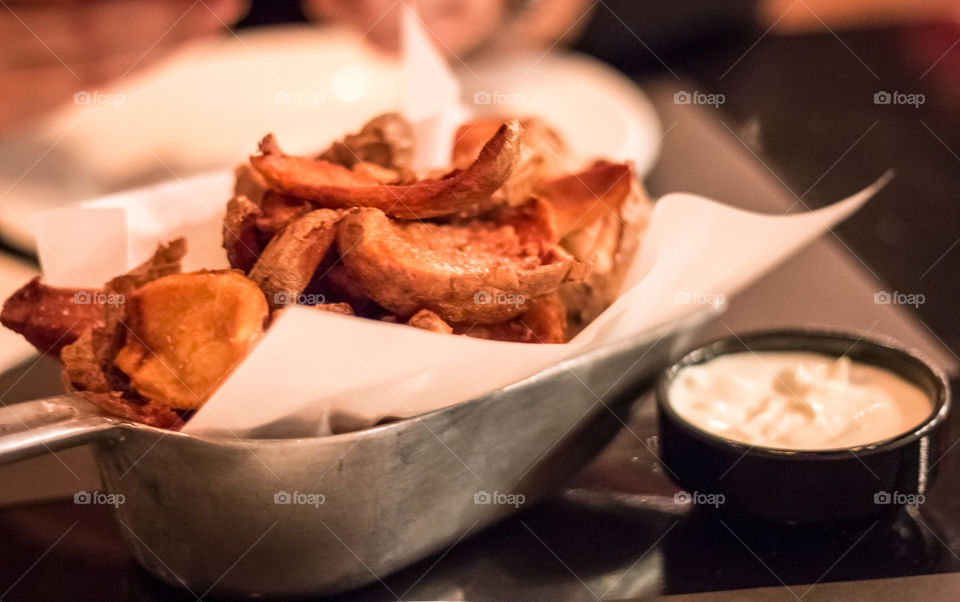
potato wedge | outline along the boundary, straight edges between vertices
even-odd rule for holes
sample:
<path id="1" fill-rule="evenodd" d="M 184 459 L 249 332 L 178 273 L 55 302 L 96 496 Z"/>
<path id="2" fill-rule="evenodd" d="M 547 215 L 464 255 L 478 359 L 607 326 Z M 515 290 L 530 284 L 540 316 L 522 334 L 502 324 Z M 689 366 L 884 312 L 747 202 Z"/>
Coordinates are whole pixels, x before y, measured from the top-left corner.
<path id="1" fill-rule="evenodd" d="M 263 196 L 259 206 L 260 212 L 257 216 L 255 222 L 258 238 L 261 248 L 266 246 L 276 233 L 281 230 L 292 221 L 315 209 L 310 202 L 279 191 L 269 190 Z"/>
<path id="2" fill-rule="evenodd" d="M 596 162 L 584 171 L 541 182 L 537 187 L 537 195 L 546 200 L 552 205 L 556 218 L 556 225 L 561 237 L 575 231 L 589 226 L 607 215 L 618 215 L 621 206 L 630 193 L 634 178 L 632 166 L 626 163 L 614 163 L 602 160 Z"/>
<path id="3" fill-rule="evenodd" d="M 443 224 L 416 222 L 394 222 L 378 209 L 355 209 L 343 217 L 338 230 L 337 246 L 347 271 L 363 291 L 380 305 L 405 320 L 421 309 L 428 309 L 449 323 L 495 323 L 509 319 L 526 311 L 528 301 L 553 291 L 569 278 L 576 263 L 562 250 L 522 238 L 514 227 L 490 221 L 475 220 L 464 224 Z"/>
<path id="4" fill-rule="evenodd" d="M 454 329 L 435 313 L 427 309 L 423 309 L 416 313 L 408 320 L 407 325 L 433 332 L 445 334 L 452 334 Z"/>
<path id="5" fill-rule="evenodd" d="M 115 365 L 129 377 L 131 385 L 140 396 L 159 405 L 182 410 L 195 409 L 205 401 L 260 338 L 268 315 L 267 303 L 258 287 L 237 270 L 170 275 L 153 281 L 133 291 L 127 301 L 126 335 L 125 344 L 115 357 Z"/>
<path id="6" fill-rule="evenodd" d="M 569 310 L 570 334 L 574 334 L 595 318 L 613 302 L 619 294 L 625 277 L 646 229 L 652 209 L 652 204 L 639 182 L 634 178 L 630 178 L 630 191 L 616 213 L 609 212 L 584 228 L 578 228 L 563 237 L 560 244 L 579 261 L 591 264 L 589 272 L 582 281 L 567 283 L 560 289 Z"/>
<path id="7" fill-rule="evenodd" d="M 359 207 L 377 208 L 394 218 L 411 220 L 478 212 L 491 207 L 491 196 L 508 178 L 516 165 L 521 150 L 519 122 L 514 120 L 504 124 L 484 146 L 476 160 L 467 169 L 454 171 L 441 178 L 423 180 L 407 185 L 383 185 L 364 171 L 352 171 L 332 163 L 285 155 L 276 146 L 275 140 L 270 136 L 261 142 L 261 153 L 250 158 L 251 163 L 272 186 L 300 198 L 308 199 L 318 206 L 335 209 Z"/>
<path id="8" fill-rule="evenodd" d="M 256 262 L 262 250 L 258 237 L 257 220 L 261 215 L 260 208 L 245 196 L 237 194 L 228 202 L 222 230 L 222 245 L 226 251 L 230 267 L 248 272 Z"/>
<path id="9" fill-rule="evenodd" d="M 540 181 L 558 176 L 567 172 L 568 151 L 564 143 L 556 131 L 538 118 L 521 118 L 520 123 L 522 128 L 521 143 L 521 150 L 517 165 L 509 177 L 494 195 L 496 199 L 510 205 L 520 204 L 535 193 L 536 186 Z M 454 168 L 465 169 L 477 158 L 483 146 L 496 132 L 505 120 L 501 118 L 486 118 L 463 124 L 456 133 L 452 154 L 452 164 Z"/>
<path id="10" fill-rule="evenodd" d="M 453 332 L 477 338 L 509 342 L 552 344 L 566 343 L 567 339 L 567 309 L 562 297 L 557 291 L 534 300 L 530 304 L 526 312 L 510 320 L 494 324 L 461 324 L 454 327 Z"/>
<path id="11" fill-rule="evenodd" d="M 387 113 L 378 116 L 367 122 L 359 132 L 345 136 L 342 141 L 335 142 L 326 150 L 315 158 L 351 169 L 358 163 L 371 163 L 398 172 L 409 171 L 413 165 L 415 139 L 412 125 L 400 113 Z"/>
<path id="12" fill-rule="evenodd" d="M 269 189 L 269 185 L 260 173 L 251 166 L 248 161 L 235 167 L 234 172 L 235 177 L 234 196 L 246 196 L 254 204 L 259 205 L 263 196 Z"/>
<path id="13" fill-rule="evenodd" d="M 0 313 L 0 324 L 20 334 L 40 352 L 58 356 L 63 348 L 77 340 L 84 331 L 103 327 L 105 323 L 103 304 L 99 300 L 108 300 L 101 290 L 82 291 L 45 285 L 36 277 L 19 289 L 6 300 Z"/>
<path id="14" fill-rule="evenodd" d="M 249 278 L 261 288 L 272 310 L 296 302 L 301 293 L 306 289 L 321 262 L 333 243 L 336 235 L 336 224 L 341 218 L 340 213 L 326 209 L 319 209 L 306 214 L 291 222 L 270 241 L 249 273 Z"/>

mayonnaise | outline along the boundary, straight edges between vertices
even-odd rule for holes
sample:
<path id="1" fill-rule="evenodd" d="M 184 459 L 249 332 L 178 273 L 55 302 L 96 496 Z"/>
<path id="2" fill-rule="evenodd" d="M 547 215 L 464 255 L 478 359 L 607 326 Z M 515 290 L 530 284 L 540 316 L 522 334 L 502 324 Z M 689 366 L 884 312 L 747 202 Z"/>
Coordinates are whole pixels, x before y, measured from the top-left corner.
<path id="1" fill-rule="evenodd" d="M 804 352 L 745 352 L 719 356 L 703 364 L 682 368 L 669 387 L 669 403 L 682 418 L 707 432 L 750 445 L 789 450 L 817 450 L 852 447 L 880 441 L 904 433 L 924 421 L 932 413 L 932 402 L 918 387 L 888 370 L 842 358 Z"/>

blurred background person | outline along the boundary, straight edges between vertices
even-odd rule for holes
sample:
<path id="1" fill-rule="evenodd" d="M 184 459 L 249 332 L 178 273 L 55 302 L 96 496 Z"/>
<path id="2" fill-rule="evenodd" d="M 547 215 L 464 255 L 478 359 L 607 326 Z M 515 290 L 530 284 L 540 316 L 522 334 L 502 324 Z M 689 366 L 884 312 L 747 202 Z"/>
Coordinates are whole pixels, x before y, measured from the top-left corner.
<path id="1" fill-rule="evenodd" d="M 0 77 L 4 92 L 0 100 L 0 131 L 9 130 L 69 99 L 75 91 L 114 81 L 162 57 L 189 40 L 223 33 L 227 28 L 309 20 L 316 22 L 346 24 L 386 51 L 397 50 L 397 0 L 203 0 L 0 0 Z M 580 48 L 626 70 L 653 61 L 657 54 L 695 41 L 746 30 L 795 32 L 960 18 L 960 9 L 956 0 L 738 0 L 729 1 L 697 0 L 648 1 L 620 0 L 418 0 L 419 17 L 443 49 L 462 60 L 479 51 L 498 52 L 514 49 L 548 49 L 578 39 Z"/>

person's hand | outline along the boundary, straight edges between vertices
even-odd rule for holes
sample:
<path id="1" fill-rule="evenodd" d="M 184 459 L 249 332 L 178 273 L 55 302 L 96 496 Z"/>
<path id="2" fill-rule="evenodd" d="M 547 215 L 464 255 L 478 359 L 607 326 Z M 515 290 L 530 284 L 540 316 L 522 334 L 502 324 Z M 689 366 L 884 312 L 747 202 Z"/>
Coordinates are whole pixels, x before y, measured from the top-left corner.
<path id="1" fill-rule="evenodd" d="M 0 99 L 0 130 L 12 129 L 81 91 L 92 92 L 97 86 L 117 78 L 161 56 L 188 40 L 220 31 L 240 18 L 246 11 L 246 0 L 207 0 L 203 3 L 189 0 L 7 0 L 0 3 L 0 79 L 4 93 Z"/>

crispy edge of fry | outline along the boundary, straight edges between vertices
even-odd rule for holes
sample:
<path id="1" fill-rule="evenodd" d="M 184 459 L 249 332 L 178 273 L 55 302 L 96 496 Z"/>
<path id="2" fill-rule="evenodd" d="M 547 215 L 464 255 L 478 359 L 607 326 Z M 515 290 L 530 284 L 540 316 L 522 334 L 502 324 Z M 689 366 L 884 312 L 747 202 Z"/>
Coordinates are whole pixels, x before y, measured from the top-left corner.
<path id="1" fill-rule="evenodd" d="M 85 294 L 92 300 L 94 294 L 99 295 L 101 291 L 85 291 L 49 286 L 42 283 L 40 277 L 35 277 L 11 295 L 4 303 L 0 316 L 0 324 L 20 334 L 40 352 L 58 357 L 63 348 L 77 340 L 85 330 L 100 328 L 105 324 L 103 306 L 91 303 L 78 303 L 77 294 Z"/>
<path id="2" fill-rule="evenodd" d="M 354 316 L 355 314 L 350 304 L 343 302 L 332 302 L 330 303 L 324 303 L 313 306 L 317 310 L 349 316 Z"/>
<path id="3" fill-rule="evenodd" d="M 439 179 L 425 179 L 409 185 L 351 185 L 342 172 L 329 169 L 333 165 L 284 155 L 275 148 L 275 139 L 269 136 L 261 143 L 261 153 L 250 157 L 251 164 L 274 186 L 298 197 L 308 199 L 322 207 L 341 209 L 357 207 L 376 207 L 393 218 L 411 220 L 460 214 L 474 214 L 490 207 L 492 194 L 507 180 L 517 163 L 521 148 L 521 127 L 518 121 L 512 120 L 503 125 L 484 146 L 476 160 L 467 169 L 454 171 Z M 331 183 L 332 174 L 344 179 L 345 186 Z M 340 167 L 347 175 L 353 172 Z"/>
<path id="4" fill-rule="evenodd" d="M 239 196 L 246 196 L 249 200 L 255 204 L 260 204 L 263 195 L 269 190 L 269 186 L 267 182 L 263 177 L 249 162 L 238 164 L 234 169 L 235 182 L 234 189 L 234 195 Z"/>
<path id="5" fill-rule="evenodd" d="M 342 214 L 332 210 L 319 209 L 310 212 L 289 223 L 268 243 L 257 262 L 249 272 L 249 278 L 257 284 L 266 297 L 269 307 L 274 310 L 294 302 L 309 284 L 315 272 L 336 238 L 337 226 Z"/>
<path id="6" fill-rule="evenodd" d="M 107 395 L 111 399 L 126 399 L 128 403 L 139 406 L 144 404 L 139 398 L 135 397 L 129 386 L 129 379 L 113 365 L 113 359 L 124 344 L 126 333 L 124 322 L 126 318 L 125 303 L 103 305 L 104 325 L 99 328 L 86 330 L 76 341 L 61 350 L 61 372 L 66 388 L 78 390 L 90 389 L 91 394 Z M 181 238 L 166 244 L 159 245 L 152 257 L 126 274 L 114 278 L 105 285 L 104 290 L 106 294 L 121 295 L 123 299 L 139 287 L 155 279 L 181 271 L 181 261 L 186 252 L 186 240 Z M 98 403 L 102 407 L 109 410 L 111 404 Z M 137 412 L 147 411 L 141 408 L 130 410 Z"/>
<path id="7" fill-rule="evenodd" d="M 647 227 L 652 210 L 652 204 L 643 187 L 637 180 L 631 178 L 631 190 L 627 198 L 621 205 L 618 214 L 609 214 L 587 227 L 571 233 L 561 240 L 561 245 L 572 253 L 579 261 L 588 262 L 592 267 L 581 281 L 566 283 L 560 289 L 568 308 L 570 335 L 574 334 L 592 321 L 616 299 Z"/>
<path id="8" fill-rule="evenodd" d="M 75 393 L 109 413 L 132 422 L 140 423 L 159 428 L 177 430 L 184 422 L 184 417 L 170 408 L 150 402 L 139 404 L 132 402 L 115 391 L 108 393 L 96 393 L 85 391 L 76 391 Z"/>
<path id="9" fill-rule="evenodd" d="M 351 168 L 357 163 L 372 163 L 397 172 L 408 172 L 412 167 L 415 149 L 415 134 L 411 123 L 399 113 L 389 112 L 375 117 L 366 123 L 360 131 L 345 136 L 342 140 L 334 142 L 329 148 L 319 154 L 316 159 L 321 160 Z"/>
<path id="10" fill-rule="evenodd" d="M 226 252 L 229 263 L 231 267 L 247 272 L 251 269 L 256 262 L 262 250 L 258 237 L 257 220 L 262 214 L 260 207 L 243 195 L 236 195 L 228 201 L 226 212 L 223 222 L 222 235 L 222 245 Z"/>
<path id="11" fill-rule="evenodd" d="M 137 396 L 154 404 L 182 411 L 197 409 L 214 392 L 263 335 L 269 309 L 260 289 L 239 270 L 225 269 L 171 274 L 151 281 L 133 291 L 127 301 L 126 332 L 124 345 L 114 357 L 114 366 L 125 374 Z"/>
<path id="12" fill-rule="evenodd" d="M 563 176 L 542 182 L 536 187 L 538 195 L 550 202 L 553 207 L 556 218 L 556 225 L 561 237 L 589 226 L 606 215 L 618 215 L 621 207 L 631 193 L 633 177 L 633 167 L 628 163 L 617 163 L 601 160 L 580 172 Z"/>
<path id="13" fill-rule="evenodd" d="M 452 332 L 476 338 L 508 342 L 554 344 L 567 343 L 568 311 L 562 296 L 559 292 L 554 292 L 531 301 L 528 311 L 510 320 L 494 324 L 455 324 Z"/>
<path id="14" fill-rule="evenodd" d="M 451 326 L 435 313 L 427 309 L 421 309 L 410 318 L 407 323 L 410 326 L 435 333 L 449 334 L 453 334 L 453 327 Z"/>
<path id="15" fill-rule="evenodd" d="M 259 203 L 260 214 L 255 218 L 255 225 L 258 237 L 258 242 L 262 250 L 276 234 L 292 221 L 313 210 L 314 206 L 310 202 L 276 190 L 267 190 Z"/>
<path id="16" fill-rule="evenodd" d="M 451 266 L 440 255 L 435 262 L 426 262 L 425 251 L 405 240 L 400 229 L 407 227 L 401 222 L 393 222 L 381 211 L 374 209 L 356 209 L 346 214 L 338 227 L 337 244 L 347 270 L 362 290 L 380 305 L 405 320 L 421 309 L 429 309 L 448 322 L 494 323 L 509 319 L 524 312 L 528 301 L 557 289 L 562 283 L 573 277 L 579 277 L 579 266 L 571 256 L 557 246 L 540 254 L 540 266 L 528 268 L 493 260 L 488 264 L 467 269 Z M 501 296 L 510 296 L 516 303 L 488 302 Z M 464 228 L 469 226 L 433 224 L 435 228 Z"/>

